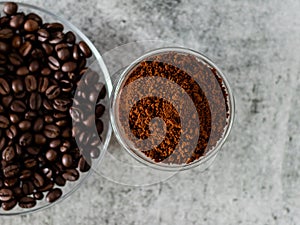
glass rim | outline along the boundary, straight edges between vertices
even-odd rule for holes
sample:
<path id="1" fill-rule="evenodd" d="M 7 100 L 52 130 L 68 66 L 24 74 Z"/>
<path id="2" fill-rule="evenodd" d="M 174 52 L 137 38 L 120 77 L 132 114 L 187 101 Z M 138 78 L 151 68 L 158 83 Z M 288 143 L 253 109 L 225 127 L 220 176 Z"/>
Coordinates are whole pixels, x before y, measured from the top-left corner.
<path id="1" fill-rule="evenodd" d="M 234 121 L 235 113 L 235 102 L 233 93 L 229 83 L 225 75 L 219 67 L 211 60 L 205 55 L 201 53 L 191 49 L 182 47 L 171 47 L 164 47 L 151 50 L 139 57 L 135 60 L 122 72 L 118 81 L 113 91 L 111 99 L 110 109 L 110 113 L 111 123 L 114 133 L 122 147 L 136 160 L 141 163 L 152 168 L 164 171 L 170 171 L 170 172 L 186 170 L 193 168 L 205 163 L 214 157 L 220 150 L 223 145 L 227 139 L 232 129 Z M 189 54 L 194 56 L 198 59 L 202 60 L 204 63 L 213 68 L 217 71 L 217 75 L 222 79 L 222 82 L 226 89 L 229 108 L 229 118 L 226 120 L 228 121 L 225 127 L 221 137 L 213 148 L 209 150 L 202 156 L 198 159 L 188 164 L 170 165 L 169 164 L 157 163 L 150 159 L 147 159 L 138 155 L 134 150 L 129 147 L 123 139 L 119 126 L 115 110 L 116 106 L 116 99 L 122 85 L 129 73 L 135 66 L 148 57 L 167 52 L 173 52 Z"/>

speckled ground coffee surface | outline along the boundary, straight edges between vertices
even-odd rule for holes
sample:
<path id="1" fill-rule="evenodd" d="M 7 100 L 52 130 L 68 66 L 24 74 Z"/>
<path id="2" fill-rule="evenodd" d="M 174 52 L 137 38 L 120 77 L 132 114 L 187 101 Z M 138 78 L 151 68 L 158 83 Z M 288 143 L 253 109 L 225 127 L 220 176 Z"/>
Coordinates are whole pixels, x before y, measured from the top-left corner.
<path id="1" fill-rule="evenodd" d="M 245 0 L 217 0 L 211 1 L 157 0 L 147 1 L 127 0 L 77 0 L 51 1 L 29 0 L 25 2 L 41 6 L 64 17 L 80 28 L 93 42 L 100 51 L 104 53 L 118 46 L 132 41 L 150 39 L 172 40 L 202 52 L 211 58 L 226 74 L 232 86 L 236 99 L 236 120 L 230 137 L 215 161 L 214 165 L 201 174 L 196 168 L 176 175 L 167 181 L 147 187 L 133 187 L 120 185 L 101 177 L 93 176 L 75 193 L 65 201 L 49 209 L 25 216 L 1 217 L 0 223 L 7 225 L 25 224 L 40 225 L 76 225 L 106 225 L 192 225 L 234 225 L 238 224 L 249 225 L 264 225 L 281 224 L 296 225 L 300 223 L 300 68 L 300 1 L 296 0 L 277 1 Z M 116 146 L 113 139 L 111 149 Z"/>

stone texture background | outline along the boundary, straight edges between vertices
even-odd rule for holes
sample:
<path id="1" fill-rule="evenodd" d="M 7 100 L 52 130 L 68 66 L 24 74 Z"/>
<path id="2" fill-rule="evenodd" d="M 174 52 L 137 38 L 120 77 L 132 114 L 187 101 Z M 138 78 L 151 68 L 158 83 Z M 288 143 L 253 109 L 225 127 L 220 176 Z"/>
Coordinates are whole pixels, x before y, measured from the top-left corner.
<path id="1" fill-rule="evenodd" d="M 212 0 L 199 1 L 195 0 L 155 0 L 149 1 L 125 0 L 53 0 L 47 1 L 29 0 L 25 2 L 41 6 L 64 17 L 80 28 L 93 42 L 100 51 L 104 53 L 115 47 L 132 41 L 158 38 L 164 40 L 176 41 L 208 55 L 227 75 L 236 97 L 236 119 L 231 136 L 211 168 L 201 174 L 197 169 L 181 173 L 162 183 L 144 187 L 133 187 L 120 185 L 93 175 L 84 186 L 65 201 L 46 210 L 23 216 L 1 217 L 1 224 L 9 225 L 18 224 L 47 225 L 54 224 L 67 225 L 71 224 L 90 225 L 96 224 L 123 225 L 169 224 L 184 225 L 197 224 L 218 225 L 241 224 L 246 225 L 257 224 L 261 225 L 280 224 L 297 225 L 300 220 L 300 97 L 300 1 L 296 0 Z"/>

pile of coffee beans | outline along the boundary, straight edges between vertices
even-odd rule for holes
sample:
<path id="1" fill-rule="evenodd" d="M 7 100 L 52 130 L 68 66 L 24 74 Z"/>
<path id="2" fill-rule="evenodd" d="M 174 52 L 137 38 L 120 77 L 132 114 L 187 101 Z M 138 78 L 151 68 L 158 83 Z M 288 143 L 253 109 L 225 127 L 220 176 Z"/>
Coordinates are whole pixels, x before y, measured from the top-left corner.
<path id="1" fill-rule="evenodd" d="M 189 164 L 197 160 L 215 147 L 220 139 L 221 139 L 228 124 L 229 108 L 228 92 L 220 75 L 217 70 L 198 58 L 193 54 L 168 50 L 147 57 L 135 65 L 126 73 L 117 98 L 118 105 L 117 116 L 120 125 L 124 133 L 124 138 L 130 147 L 136 154 L 145 156 L 153 162 L 158 163 L 163 163 L 167 165 L 180 165 Z"/>
<path id="2" fill-rule="evenodd" d="M 91 158 L 97 158 L 100 153 L 97 147 L 100 141 L 99 137 L 92 136 L 88 132 L 88 128 L 96 122 L 99 136 L 103 131 L 103 123 L 99 118 L 103 115 L 105 108 L 101 103 L 106 94 L 105 87 L 102 83 L 98 83 L 98 75 L 86 67 L 88 58 L 92 56 L 92 52 L 86 43 L 81 41 L 77 44 L 75 34 L 71 31 L 65 32 L 63 24 L 55 22 L 44 23 L 41 17 L 34 13 L 27 14 L 18 11 L 18 6 L 15 2 L 4 3 L 4 14 L 0 19 L 0 154 L 1 158 L 0 181 L 0 205 L 3 210 L 11 210 L 17 205 L 23 208 L 33 208 L 37 202 L 45 197 L 48 202 L 54 202 L 62 196 L 62 191 L 60 187 L 64 186 L 66 182 L 79 180 L 80 172 L 87 172 L 90 168 Z M 76 113 L 76 106 L 83 101 L 86 105 L 87 110 L 85 114 Z M 94 87 L 85 91 L 81 91 L 76 103 L 74 99 L 75 90 L 79 85 L 85 90 L 85 86 Z M 76 143 L 75 135 L 81 135 L 79 139 L 88 150 L 83 154 Z M 77 129 L 73 125 L 72 116 L 74 120 L 83 121 L 86 127 Z M 97 100 L 96 112 L 90 105 Z"/>

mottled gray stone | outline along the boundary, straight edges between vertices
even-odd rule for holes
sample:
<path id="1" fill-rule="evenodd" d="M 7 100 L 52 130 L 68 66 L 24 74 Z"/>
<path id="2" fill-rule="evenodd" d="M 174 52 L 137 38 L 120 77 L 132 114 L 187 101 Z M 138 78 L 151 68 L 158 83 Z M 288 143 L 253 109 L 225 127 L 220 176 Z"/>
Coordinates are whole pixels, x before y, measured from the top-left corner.
<path id="1" fill-rule="evenodd" d="M 275 1 L 249 0 L 240 1 L 234 0 L 192 1 L 178 0 L 129 1 L 117 0 L 78 0 L 50 1 L 28 0 L 27 2 L 42 6 L 68 19 L 85 33 L 102 53 L 122 44 L 138 40 L 160 39 L 178 42 L 206 54 L 222 68 L 232 85 L 236 98 L 236 119 L 231 136 L 214 163 L 213 167 L 202 173 L 195 169 L 176 175 L 166 182 L 146 187 L 132 187 L 119 185 L 93 175 L 86 184 L 65 201 L 47 210 L 24 216 L 6 217 L 1 218 L 1 224 L 9 225 L 16 224 L 53 224 L 67 225 L 76 224 L 84 225 L 103 224 L 116 225 L 172 224 L 185 225 L 196 224 L 219 225 L 239 224 L 248 225 L 257 224 L 261 225 L 280 224 L 297 225 L 300 220 L 300 139 L 299 131 L 300 107 L 300 4 L 298 0 Z"/>

